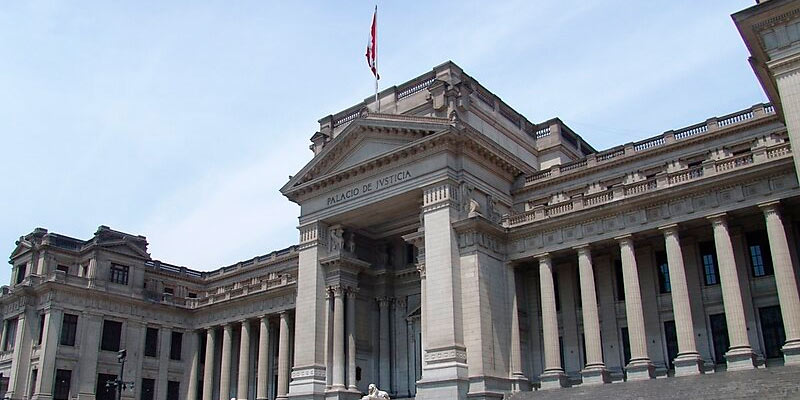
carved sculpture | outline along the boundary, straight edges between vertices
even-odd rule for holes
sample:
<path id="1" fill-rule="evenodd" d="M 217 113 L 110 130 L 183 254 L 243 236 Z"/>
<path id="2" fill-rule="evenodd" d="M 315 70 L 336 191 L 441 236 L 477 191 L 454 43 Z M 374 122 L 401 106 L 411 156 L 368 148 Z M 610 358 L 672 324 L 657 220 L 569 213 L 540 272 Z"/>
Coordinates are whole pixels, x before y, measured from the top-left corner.
<path id="1" fill-rule="evenodd" d="M 391 400 L 387 392 L 378 389 L 375 384 L 370 384 L 368 387 L 368 391 L 367 395 L 363 396 L 361 400 Z"/>
<path id="2" fill-rule="evenodd" d="M 355 234 L 356 233 L 350 232 L 349 238 L 348 240 L 347 247 L 348 251 L 352 254 L 356 254 Z"/>
<path id="3" fill-rule="evenodd" d="M 329 232 L 329 251 L 334 252 L 338 251 L 343 250 L 344 246 L 343 229 L 340 227 L 332 227 Z"/>

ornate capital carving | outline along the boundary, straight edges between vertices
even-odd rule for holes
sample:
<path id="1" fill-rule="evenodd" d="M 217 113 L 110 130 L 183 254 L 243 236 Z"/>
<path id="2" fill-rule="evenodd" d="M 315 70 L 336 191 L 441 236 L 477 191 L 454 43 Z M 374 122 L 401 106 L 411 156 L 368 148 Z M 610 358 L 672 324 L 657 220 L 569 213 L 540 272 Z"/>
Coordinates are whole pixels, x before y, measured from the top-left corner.
<path id="1" fill-rule="evenodd" d="M 376 300 L 380 308 L 385 308 L 389 306 L 393 300 L 393 299 L 387 296 L 377 297 Z"/>
<path id="2" fill-rule="evenodd" d="M 349 299 L 354 299 L 356 298 L 359 291 L 359 289 L 354 287 L 349 287 L 347 288 L 346 289 L 346 297 Z"/>
<path id="3" fill-rule="evenodd" d="M 345 293 L 345 289 L 343 286 L 339 285 L 335 285 L 330 288 L 330 290 L 334 297 L 342 297 Z"/>

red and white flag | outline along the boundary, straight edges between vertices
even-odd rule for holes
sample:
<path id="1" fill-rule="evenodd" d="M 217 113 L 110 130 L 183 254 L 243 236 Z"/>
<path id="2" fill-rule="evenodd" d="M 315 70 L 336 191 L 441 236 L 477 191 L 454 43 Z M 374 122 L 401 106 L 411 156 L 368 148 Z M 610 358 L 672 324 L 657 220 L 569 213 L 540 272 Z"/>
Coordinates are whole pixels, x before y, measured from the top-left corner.
<path id="1" fill-rule="evenodd" d="M 376 4 L 374 13 L 370 30 L 369 40 L 367 44 L 366 53 L 366 57 L 368 65 L 374 75 L 376 79 L 380 79 L 377 68 L 377 28 L 376 24 L 377 12 L 377 6 Z"/>

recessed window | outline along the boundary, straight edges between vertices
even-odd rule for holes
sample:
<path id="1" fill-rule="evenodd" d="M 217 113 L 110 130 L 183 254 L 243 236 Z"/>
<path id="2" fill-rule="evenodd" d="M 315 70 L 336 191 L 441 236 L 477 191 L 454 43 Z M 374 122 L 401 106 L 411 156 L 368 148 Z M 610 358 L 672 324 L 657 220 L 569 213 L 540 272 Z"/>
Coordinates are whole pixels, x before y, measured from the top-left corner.
<path id="1" fill-rule="evenodd" d="M 754 232 L 746 235 L 752 271 L 752 275 L 755 277 L 774 275 L 772 259 L 767 237 L 764 232 Z"/>
<path id="2" fill-rule="evenodd" d="M 53 399 L 56 400 L 68 400 L 69 398 L 71 382 L 71 370 L 57 369 L 55 376 Z"/>
<path id="3" fill-rule="evenodd" d="M 187 298 L 194 299 L 196 299 L 198 297 L 197 293 L 191 292 L 190 291 L 187 295 Z"/>
<path id="4" fill-rule="evenodd" d="M 144 355 L 147 357 L 157 357 L 157 350 L 158 332 L 158 328 L 146 327 L 145 344 L 145 348 Z"/>
<path id="5" fill-rule="evenodd" d="M 69 274 L 69 266 L 65 265 L 58 265 L 56 268 L 57 271 L 60 271 L 66 273 L 64 274 Z"/>
<path id="6" fill-rule="evenodd" d="M 28 264 L 21 264 L 17 266 L 17 271 L 15 283 L 20 284 L 24 279 L 26 275 L 27 265 Z"/>
<path id="7" fill-rule="evenodd" d="M 704 281 L 706 286 L 710 286 L 719 284 L 719 269 L 715 247 L 713 242 L 708 241 L 706 242 L 702 242 L 698 244 L 704 275 Z"/>
<path id="8" fill-rule="evenodd" d="M 110 351 L 120 351 L 120 346 L 122 327 L 122 323 L 118 321 L 104 320 L 103 327 L 101 345 L 101 350 Z"/>
<path id="9" fill-rule="evenodd" d="M 41 313 L 43 314 L 39 314 L 39 325 L 37 343 L 39 345 L 41 345 L 43 340 L 45 323 L 45 314 Z"/>
<path id="10" fill-rule="evenodd" d="M 180 400 L 179 398 L 180 386 L 180 382 L 176 381 L 168 381 L 167 389 L 167 393 L 166 400 Z"/>
<path id="11" fill-rule="evenodd" d="M 660 251 L 656 253 L 656 263 L 659 281 L 659 287 L 660 293 L 671 293 L 671 284 L 669 274 L 669 268 L 666 253 Z"/>
<path id="12" fill-rule="evenodd" d="M 4 342 L 2 343 L 2 347 L 3 351 L 10 351 L 14 349 L 15 341 L 16 331 L 18 320 L 17 318 L 5 320 L 5 331 Z"/>
<path id="13" fill-rule="evenodd" d="M 182 351 L 182 342 L 183 334 L 180 332 L 171 332 L 171 338 L 170 359 L 175 360 L 180 360 Z"/>
<path id="14" fill-rule="evenodd" d="M 163 291 L 164 294 L 174 295 L 174 288 L 169 287 L 165 287 Z"/>
<path id="15" fill-rule="evenodd" d="M 130 267 L 116 264 L 112 264 L 110 269 L 109 282 L 115 283 L 123 285 L 127 285 L 128 283 L 129 268 Z"/>
<path id="16" fill-rule="evenodd" d="M 78 315 L 68 314 L 63 315 L 62 323 L 60 340 L 60 344 L 66 346 L 74 346 L 76 337 L 78 319 Z"/>
<path id="17" fill-rule="evenodd" d="M 140 400 L 154 400 L 155 380 L 147 378 L 143 378 L 141 382 Z"/>

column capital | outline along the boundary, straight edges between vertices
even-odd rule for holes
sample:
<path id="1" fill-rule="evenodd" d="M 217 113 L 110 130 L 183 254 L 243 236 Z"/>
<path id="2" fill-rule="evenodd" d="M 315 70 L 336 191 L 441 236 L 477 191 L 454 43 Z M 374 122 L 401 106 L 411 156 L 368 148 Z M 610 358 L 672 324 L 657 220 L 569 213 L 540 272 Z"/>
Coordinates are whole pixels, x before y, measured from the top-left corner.
<path id="1" fill-rule="evenodd" d="M 350 299 L 354 299 L 356 298 L 359 291 L 359 289 L 354 287 L 347 287 L 345 290 L 346 297 Z"/>
<path id="2" fill-rule="evenodd" d="M 243 318 L 238 321 L 238 322 L 242 324 L 242 325 L 246 325 L 250 319 L 248 318 Z"/>
<path id="3" fill-rule="evenodd" d="M 628 245 L 632 244 L 633 240 L 633 235 L 631 234 L 627 234 L 615 237 L 614 236 L 614 241 L 615 240 L 621 245 Z"/>
<path id="4" fill-rule="evenodd" d="M 422 263 L 418 263 L 417 266 L 417 270 L 419 274 L 421 279 L 424 279 L 426 276 L 426 267 L 424 262 Z"/>
<path id="5" fill-rule="evenodd" d="M 395 300 L 387 296 L 380 296 L 382 297 L 377 297 L 376 300 L 378 303 L 379 307 L 383 308 L 387 307 Z"/>
<path id="6" fill-rule="evenodd" d="M 777 201 L 772 201 L 764 203 L 758 204 L 761 209 L 765 215 L 765 216 L 776 215 L 780 216 L 780 208 L 781 202 L 776 200 Z"/>
<path id="7" fill-rule="evenodd" d="M 673 235 L 678 233 L 678 224 L 672 223 L 674 224 L 670 224 L 663 226 L 659 227 L 658 229 L 663 232 L 665 236 L 669 235 Z"/>
<path id="8" fill-rule="evenodd" d="M 550 253 L 541 253 L 539 254 L 534 255 L 535 259 L 539 260 L 540 263 L 544 262 L 549 263 L 553 262 L 552 261 Z"/>
<path id="9" fill-rule="evenodd" d="M 572 249 L 577 251 L 579 256 L 587 254 L 591 254 L 591 246 L 589 243 L 585 243 L 587 244 L 584 244 L 572 247 Z"/>
<path id="10" fill-rule="evenodd" d="M 393 307 L 403 309 L 405 308 L 407 303 L 405 298 L 398 298 L 394 300 Z"/>
<path id="11" fill-rule="evenodd" d="M 344 296 L 345 292 L 345 288 L 343 286 L 339 285 L 333 285 L 335 286 L 331 286 L 329 291 L 332 292 L 333 296 L 336 297 L 340 297 Z"/>
<path id="12" fill-rule="evenodd" d="M 227 331 L 231 331 L 232 333 L 233 327 L 233 323 L 229 322 L 224 325 L 224 330 Z"/>
<path id="13" fill-rule="evenodd" d="M 711 221 L 713 225 L 717 225 L 726 224 L 727 214 L 728 213 L 722 212 L 724 213 L 719 213 L 707 216 L 706 218 L 710 221 Z"/>

